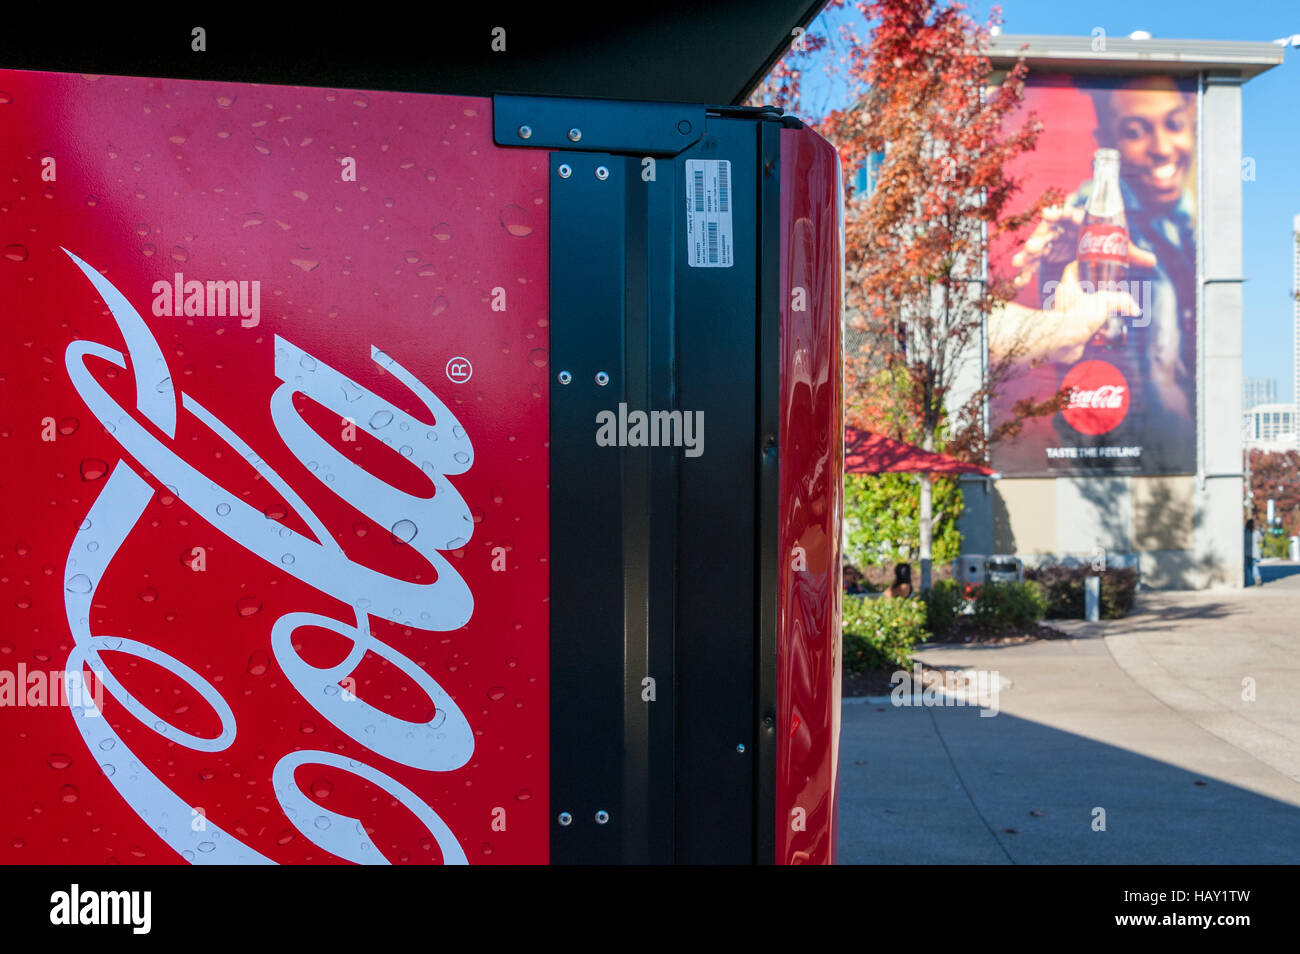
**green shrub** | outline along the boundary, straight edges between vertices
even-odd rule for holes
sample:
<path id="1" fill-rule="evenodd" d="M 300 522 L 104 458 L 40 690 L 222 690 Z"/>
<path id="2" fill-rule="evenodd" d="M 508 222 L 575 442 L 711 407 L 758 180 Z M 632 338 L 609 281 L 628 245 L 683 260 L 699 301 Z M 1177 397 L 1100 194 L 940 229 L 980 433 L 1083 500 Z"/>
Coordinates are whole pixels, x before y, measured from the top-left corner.
<path id="1" fill-rule="evenodd" d="M 1085 565 L 1072 567 L 1051 565 L 1026 572 L 1026 577 L 1040 584 L 1047 603 L 1046 617 L 1050 619 L 1083 619 L 1085 606 L 1085 579 L 1090 576 L 1100 576 L 1100 614 L 1102 619 L 1116 619 L 1124 617 L 1132 610 L 1139 575 L 1135 569 L 1127 568 L 1110 569 L 1098 572 Z"/>
<path id="2" fill-rule="evenodd" d="M 960 585 L 956 580 L 948 579 L 934 582 L 928 593 L 923 596 L 926 608 L 926 628 L 933 635 L 942 636 L 949 632 L 955 624 L 964 602 Z"/>
<path id="3" fill-rule="evenodd" d="M 865 598 L 845 595 L 843 599 L 843 665 L 846 672 L 858 672 L 887 667 L 908 668 L 911 664 L 911 653 L 917 643 L 925 640 L 926 604 L 917 599 L 885 597 Z"/>
<path id="4" fill-rule="evenodd" d="M 1042 619 L 1048 609 L 1048 601 L 1040 586 L 1031 580 L 1023 583 L 1013 582 L 991 582 L 980 585 L 975 592 L 973 619 L 976 626 L 986 630 L 999 630 L 1030 626 Z"/>
<path id="5" fill-rule="evenodd" d="M 1260 547 L 1261 558 L 1276 558 L 1287 559 L 1289 550 L 1289 538 L 1281 535 L 1266 534 Z"/>

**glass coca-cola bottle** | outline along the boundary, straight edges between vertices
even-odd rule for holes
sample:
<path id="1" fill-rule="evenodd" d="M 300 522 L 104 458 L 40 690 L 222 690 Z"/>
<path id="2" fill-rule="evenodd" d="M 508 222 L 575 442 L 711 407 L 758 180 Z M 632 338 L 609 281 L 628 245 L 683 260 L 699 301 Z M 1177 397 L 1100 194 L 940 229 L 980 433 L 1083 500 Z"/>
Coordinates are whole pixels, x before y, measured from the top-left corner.
<path id="1" fill-rule="evenodd" d="M 1129 265 L 1129 238 L 1126 215 L 1120 185 L 1120 157 L 1117 149 L 1099 148 L 1094 155 L 1092 185 L 1077 246 L 1078 277 L 1085 291 L 1127 291 L 1127 285 L 1117 284 L 1126 281 Z M 1089 344 L 1111 349 L 1121 346 L 1127 340 L 1127 324 L 1125 315 L 1112 314 L 1092 338 Z"/>

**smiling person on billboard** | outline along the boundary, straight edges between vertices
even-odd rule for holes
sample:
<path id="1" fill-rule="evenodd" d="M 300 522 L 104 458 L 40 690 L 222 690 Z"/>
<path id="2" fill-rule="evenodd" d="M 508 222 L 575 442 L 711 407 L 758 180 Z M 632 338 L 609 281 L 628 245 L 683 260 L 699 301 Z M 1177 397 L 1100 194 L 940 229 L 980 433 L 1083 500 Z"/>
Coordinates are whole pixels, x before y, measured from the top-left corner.
<path id="1" fill-rule="evenodd" d="M 1025 470 L 1105 469 L 1116 472 L 1176 473 L 1194 470 L 1195 305 L 1195 100 L 1181 83 L 1165 76 L 1110 81 L 1088 78 L 1086 90 L 1095 109 L 1093 175 L 1056 208 L 1046 210 L 1034 231 L 1009 259 L 1018 289 L 1037 281 L 1037 308 L 1011 302 L 990 320 L 990 350 L 996 355 L 1016 354 L 1016 362 L 1049 364 L 1068 399 L 1052 423 L 1058 447 L 1034 448 L 1036 460 L 1015 454 Z M 1043 87 L 1030 90 L 1030 105 L 1036 106 L 1061 90 Z"/>

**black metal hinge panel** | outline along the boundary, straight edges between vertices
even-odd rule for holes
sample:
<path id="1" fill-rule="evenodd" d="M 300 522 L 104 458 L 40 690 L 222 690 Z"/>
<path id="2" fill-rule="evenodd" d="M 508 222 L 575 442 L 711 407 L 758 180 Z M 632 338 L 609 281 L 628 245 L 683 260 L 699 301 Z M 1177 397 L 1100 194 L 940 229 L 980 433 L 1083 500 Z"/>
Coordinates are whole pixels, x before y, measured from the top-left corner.
<path id="1" fill-rule="evenodd" d="M 706 118 L 704 105 L 563 98 L 557 97 L 498 94 L 493 97 L 494 139 L 499 146 L 518 146 L 589 152 L 606 152 L 640 156 L 673 156 L 700 140 L 705 130 Z"/>
<path id="2" fill-rule="evenodd" d="M 550 462 L 551 862 L 605 864 L 624 862 L 624 726 L 623 475 L 619 449 L 596 445 L 597 415 L 624 402 L 625 194 L 622 187 L 626 160 L 592 154 L 551 154 Z"/>

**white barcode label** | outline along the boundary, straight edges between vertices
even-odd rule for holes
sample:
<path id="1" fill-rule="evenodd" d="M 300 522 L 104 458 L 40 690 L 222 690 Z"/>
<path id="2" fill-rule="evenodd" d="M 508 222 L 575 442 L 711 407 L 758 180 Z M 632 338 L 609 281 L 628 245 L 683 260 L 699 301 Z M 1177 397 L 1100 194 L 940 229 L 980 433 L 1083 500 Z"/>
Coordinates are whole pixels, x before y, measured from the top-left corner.
<path id="1" fill-rule="evenodd" d="M 734 263 L 730 171 L 730 162 L 726 160 L 686 160 L 686 211 L 688 264 L 692 267 L 732 267 Z"/>

